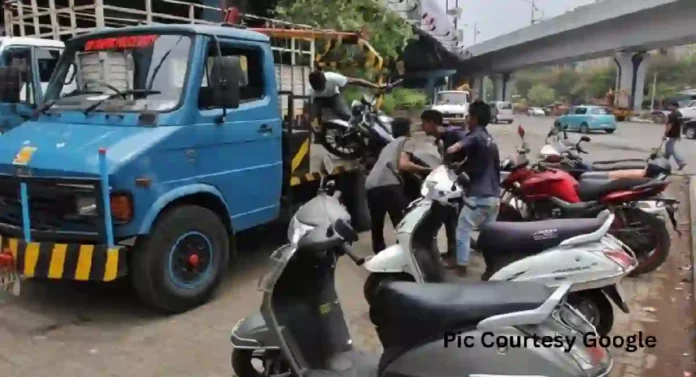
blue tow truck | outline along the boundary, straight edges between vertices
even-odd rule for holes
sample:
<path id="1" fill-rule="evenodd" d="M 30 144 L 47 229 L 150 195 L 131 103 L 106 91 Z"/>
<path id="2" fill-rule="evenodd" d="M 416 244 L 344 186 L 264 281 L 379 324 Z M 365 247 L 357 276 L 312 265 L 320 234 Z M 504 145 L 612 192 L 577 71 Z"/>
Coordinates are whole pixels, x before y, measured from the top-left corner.
<path id="1" fill-rule="evenodd" d="M 274 51 L 268 35 L 239 27 L 206 25 L 164 25 L 160 24 L 101 30 L 69 40 L 46 89 L 44 102 L 33 111 L 32 119 L 0 136 L 0 288 L 17 291 L 21 281 L 28 278 L 107 282 L 127 277 L 145 304 L 164 313 L 180 313 L 207 302 L 217 288 L 234 253 L 234 239 L 237 232 L 271 223 L 314 195 L 321 176 L 334 177 L 358 228 L 369 226 L 364 193 L 364 173 L 356 162 L 336 160 L 310 141 L 310 127 L 292 114 L 301 95 L 280 90 L 278 62 L 283 51 Z M 18 103 L 19 73 L 12 67 L 0 68 L 0 102 Z"/>

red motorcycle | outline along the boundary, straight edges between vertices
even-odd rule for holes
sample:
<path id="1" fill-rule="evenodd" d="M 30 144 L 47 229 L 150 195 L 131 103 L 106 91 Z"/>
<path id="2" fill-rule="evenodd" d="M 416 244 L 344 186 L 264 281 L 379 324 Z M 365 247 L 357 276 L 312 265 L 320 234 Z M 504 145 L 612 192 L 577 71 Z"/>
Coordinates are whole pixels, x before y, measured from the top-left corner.
<path id="1" fill-rule="evenodd" d="M 523 145 L 516 158 L 504 160 L 502 168 L 504 172 L 501 186 L 503 190 L 498 221 L 530 221 L 554 218 L 583 218 L 596 217 L 598 213 L 605 209 L 609 209 L 617 215 L 610 233 L 628 246 L 635 252 L 639 265 L 630 275 L 634 276 L 653 271 L 666 260 L 671 244 L 669 234 L 663 221 L 651 214 L 645 212 L 636 206 L 638 201 L 653 200 L 662 202 L 673 207 L 677 201 L 656 196 L 665 190 L 670 182 L 664 175 L 653 178 L 624 178 L 612 180 L 577 180 L 566 171 L 546 167 L 536 164 L 531 166 L 526 157 L 529 150 L 524 139 L 524 129 L 520 126 L 517 131 L 522 139 Z M 672 224 L 676 227 L 673 211 L 670 211 Z"/>

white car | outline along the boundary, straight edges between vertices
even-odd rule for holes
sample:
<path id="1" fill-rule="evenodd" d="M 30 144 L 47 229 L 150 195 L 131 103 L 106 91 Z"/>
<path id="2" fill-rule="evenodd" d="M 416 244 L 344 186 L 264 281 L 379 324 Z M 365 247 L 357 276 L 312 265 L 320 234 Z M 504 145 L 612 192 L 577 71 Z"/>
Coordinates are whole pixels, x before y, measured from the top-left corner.
<path id="1" fill-rule="evenodd" d="M 679 109 L 679 111 L 682 115 L 684 119 L 696 119 L 696 101 L 691 101 L 690 103 L 683 107 Z"/>
<path id="2" fill-rule="evenodd" d="M 541 108 L 537 107 L 530 107 L 532 108 L 528 108 L 527 112 L 529 116 L 545 116 L 545 112 Z"/>
<path id="3" fill-rule="evenodd" d="M 437 93 L 432 109 L 441 112 L 446 121 L 451 122 L 463 122 L 468 114 L 469 104 L 469 93 L 466 91 L 442 91 Z"/>

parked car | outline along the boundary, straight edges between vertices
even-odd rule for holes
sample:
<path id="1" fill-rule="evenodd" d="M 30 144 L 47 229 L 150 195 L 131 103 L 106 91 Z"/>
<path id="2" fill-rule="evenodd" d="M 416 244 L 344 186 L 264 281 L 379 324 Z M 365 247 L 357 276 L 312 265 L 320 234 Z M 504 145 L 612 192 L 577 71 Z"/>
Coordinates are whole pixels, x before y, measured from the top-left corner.
<path id="1" fill-rule="evenodd" d="M 537 107 L 530 107 L 529 109 L 528 107 L 527 114 L 530 116 L 544 116 L 546 115 L 545 111 L 541 108 Z"/>
<path id="2" fill-rule="evenodd" d="M 511 102 L 507 101 L 494 101 L 491 105 L 491 123 L 504 123 L 512 124 L 514 120 L 513 111 L 513 106 Z"/>
<path id="3" fill-rule="evenodd" d="M 691 101 L 691 102 L 680 108 L 679 109 L 680 112 L 685 119 L 696 119 L 696 101 Z"/>
<path id="4" fill-rule="evenodd" d="M 616 130 L 617 124 L 617 120 L 610 109 L 600 106 L 590 106 L 584 105 L 582 106 L 575 106 L 570 108 L 565 115 L 560 116 L 555 122 L 555 126 L 562 129 L 566 127 L 570 131 L 579 131 L 583 133 L 589 133 L 593 131 L 604 131 L 608 133 L 612 133 Z"/>
<path id="5" fill-rule="evenodd" d="M 688 120 L 690 121 L 685 121 L 682 126 L 682 132 L 685 137 L 689 139 L 696 139 L 696 120 Z"/>

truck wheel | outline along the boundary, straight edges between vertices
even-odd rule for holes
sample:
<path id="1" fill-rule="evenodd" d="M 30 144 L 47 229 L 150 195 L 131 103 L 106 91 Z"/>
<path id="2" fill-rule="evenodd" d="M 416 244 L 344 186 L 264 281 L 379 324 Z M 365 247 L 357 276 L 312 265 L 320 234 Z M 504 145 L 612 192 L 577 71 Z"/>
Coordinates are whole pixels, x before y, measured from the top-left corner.
<path id="1" fill-rule="evenodd" d="M 589 134 L 590 132 L 589 127 L 587 123 L 582 123 L 580 126 L 580 132 L 584 134 Z"/>
<path id="2" fill-rule="evenodd" d="M 154 310 L 168 314 L 181 313 L 206 303 L 219 285 L 224 272 L 228 266 L 229 256 L 228 233 L 223 223 L 215 213 L 206 208 L 190 205 L 183 205 L 165 211 L 157 221 L 144 241 L 137 244 L 133 251 L 131 281 L 134 289 L 143 302 Z"/>
<path id="3" fill-rule="evenodd" d="M 691 139 L 695 139 L 696 137 L 696 128 L 694 127 L 689 127 L 685 130 L 685 134 L 686 138 Z"/>
<path id="4" fill-rule="evenodd" d="M 625 121 L 625 118 L 627 117 L 623 116 L 616 116 L 616 120 L 619 122 L 621 122 Z"/>
<path id="5" fill-rule="evenodd" d="M 354 174 L 354 179 L 347 179 L 344 188 L 346 194 L 342 196 L 345 200 L 347 209 L 351 216 L 351 224 L 356 231 L 360 232 L 370 230 L 371 226 L 371 220 L 367 201 L 367 197 L 365 187 L 366 176 L 360 172 Z M 351 195 L 347 195 L 350 191 Z"/>

